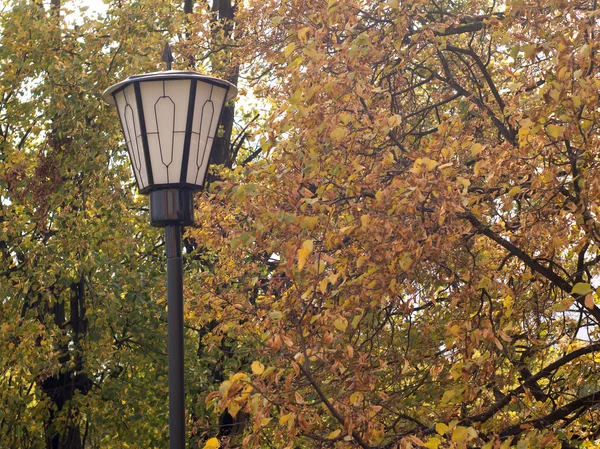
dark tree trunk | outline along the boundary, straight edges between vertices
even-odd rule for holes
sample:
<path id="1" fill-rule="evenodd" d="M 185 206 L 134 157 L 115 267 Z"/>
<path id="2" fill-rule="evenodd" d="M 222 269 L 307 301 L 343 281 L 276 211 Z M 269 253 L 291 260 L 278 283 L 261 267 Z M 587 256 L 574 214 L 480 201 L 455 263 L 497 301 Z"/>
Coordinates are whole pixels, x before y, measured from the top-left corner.
<path id="1" fill-rule="evenodd" d="M 234 161 L 231 160 L 232 149 L 231 146 L 231 140 L 233 129 L 235 109 L 235 105 L 231 102 L 223 109 L 221 124 L 223 132 L 215 139 L 211 156 L 211 163 L 219 165 L 224 165 L 231 168 Z M 217 14 L 220 25 L 214 29 L 222 29 L 226 38 L 232 38 L 235 8 L 231 0 L 213 0 L 212 10 Z M 238 82 L 239 67 L 237 65 L 229 67 L 228 81 L 237 86 Z"/>
<path id="2" fill-rule="evenodd" d="M 85 299 L 84 278 L 82 277 L 79 282 L 71 284 L 70 291 L 71 291 L 69 320 L 64 322 L 65 308 L 63 303 L 57 302 L 53 308 L 55 325 L 61 328 L 70 327 L 73 335 L 72 340 L 74 351 L 70 351 L 66 344 L 61 349 L 62 354 L 60 360 L 64 366 L 74 356 L 75 363 L 72 369 L 62 371 L 57 375 L 45 379 L 41 382 L 40 387 L 54 405 L 46 424 L 46 449 L 83 449 L 82 438 L 77 410 L 69 410 L 69 421 L 59 427 L 56 419 L 57 415 L 64 411 L 76 392 L 86 395 L 92 389 L 92 382 L 85 373 L 81 372 L 83 368 L 82 358 L 80 352 L 80 339 L 86 333 L 88 324 L 85 315 Z"/>

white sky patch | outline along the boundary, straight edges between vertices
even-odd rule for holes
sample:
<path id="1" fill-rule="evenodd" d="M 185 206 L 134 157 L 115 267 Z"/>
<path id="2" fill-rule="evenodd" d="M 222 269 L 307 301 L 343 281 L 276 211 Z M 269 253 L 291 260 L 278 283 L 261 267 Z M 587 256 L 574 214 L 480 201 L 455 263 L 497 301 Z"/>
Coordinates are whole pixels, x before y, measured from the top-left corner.
<path id="1" fill-rule="evenodd" d="M 94 18 L 100 15 L 104 15 L 107 10 L 107 6 L 103 0 L 78 0 L 76 1 L 64 1 L 62 5 L 66 8 L 64 9 L 74 11 L 66 16 L 67 21 L 79 24 L 82 24 L 85 18 Z"/>

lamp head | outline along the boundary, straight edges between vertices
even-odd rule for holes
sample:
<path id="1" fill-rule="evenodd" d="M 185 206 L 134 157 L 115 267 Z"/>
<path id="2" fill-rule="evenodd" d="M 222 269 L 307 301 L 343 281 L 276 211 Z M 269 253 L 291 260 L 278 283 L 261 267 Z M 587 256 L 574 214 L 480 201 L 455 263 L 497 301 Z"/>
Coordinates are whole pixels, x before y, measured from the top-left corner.
<path id="1" fill-rule="evenodd" d="M 217 133 L 221 113 L 226 102 L 237 94 L 237 87 L 226 81 L 194 72 L 170 70 L 132 76 L 106 89 L 102 97 L 108 104 L 116 105 L 133 170 L 141 194 L 147 194 L 155 190 L 170 188 L 198 190 L 203 187 L 213 143 Z"/>
<path id="2" fill-rule="evenodd" d="M 140 193 L 150 195 L 151 223 L 155 226 L 164 226 L 170 224 L 188 225 L 193 223 L 193 191 L 203 189 L 214 140 L 217 134 L 221 114 L 226 102 L 237 94 L 237 88 L 229 82 L 195 72 L 170 70 L 173 56 L 167 43 L 163 53 L 163 59 L 167 64 L 167 71 L 132 76 L 106 89 L 101 98 L 111 105 L 116 106 L 133 171 Z"/>

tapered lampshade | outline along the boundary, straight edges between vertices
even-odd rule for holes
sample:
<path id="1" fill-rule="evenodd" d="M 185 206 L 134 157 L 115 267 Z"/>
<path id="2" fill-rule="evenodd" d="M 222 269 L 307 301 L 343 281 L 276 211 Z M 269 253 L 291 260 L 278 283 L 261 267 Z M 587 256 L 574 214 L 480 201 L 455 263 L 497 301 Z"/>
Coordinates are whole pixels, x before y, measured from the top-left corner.
<path id="1" fill-rule="evenodd" d="M 225 102 L 236 95 L 238 89 L 229 82 L 194 72 L 169 70 L 141 75 L 134 75 L 121 82 L 110 87 L 103 93 L 102 98 L 117 108 L 133 170 L 140 192 L 145 194 L 162 189 L 177 189 L 198 190 L 203 187 L 213 143 L 218 130 L 219 120 Z"/>

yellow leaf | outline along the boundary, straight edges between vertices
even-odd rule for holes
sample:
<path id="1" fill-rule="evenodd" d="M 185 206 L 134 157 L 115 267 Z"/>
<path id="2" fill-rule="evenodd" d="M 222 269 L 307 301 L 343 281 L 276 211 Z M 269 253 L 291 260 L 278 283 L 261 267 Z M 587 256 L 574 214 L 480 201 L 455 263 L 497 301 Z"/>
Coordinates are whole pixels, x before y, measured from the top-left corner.
<path id="1" fill-rule="evenodd" d="M 314 228 L 318 223 L 318 218 L 316 217 L 304 217 L 301 219 L 300 226 L 304 229 L 314 229 Z M 310 203 L 308 204 L 312 204 L 315 202 L 314 199 L 310 198 L 305 198 L 305 200 Z"/>
<path id="2" fill-rule="evenodd" d="M 429 159 L 428 157 L 423 157 L 425 158 L 420 158 L 416 160 L 413 168 L 417 169 L 416 170 L 415 174 L 419 174 L 422 170 L 424 166 L 426 171 L 430 171 L 432 170 L 439 165 L 438 161 L 434 161 L 433 159 Z"/>
<path id="3" fill-rule="evenodd" d="M 264 364 L 258 361 L 254 361 L 251 365 L 251 369 L 254 374 L 256 375 L 260 375 L 264 372 L 265 368 Z"/>
<path id="4" fill-rule="evenodd" d="M 346 129 L 342 127 L 336 127 L 330 134 L 330 138 L 335 142 L 339 142 L 345 137 L 346 133 Z"/>
<path id="5" fill-rule="evenodd" d="M 452 157 L 454 152 L 453 153 L 453 149 L 450 147 L 444 147 L 443 149 L 442 147 L 441 153 L 444 158 L 448 159 Z"/>
<path id="6" fill-rule="evenodd" d="M 421 173 L 422 172 L 422 168 L 421 164 L 422 160 L 421 159 L 417 159 L 413 165 L 413 166 L 409 171 L 417 175 Z"/>
<path id="7" fill-rule="evenodd" d="M 289 414 L 282 415 L 279 420 L 279 424 L 282 425 L 286 423 L 291 419 L 295 418 L 295 414 L 293 413 L 287 413 Z"/>
<path id="8" fill-rule="evenodd" d="M 205 444 L 204 449 L 218 449 L 221 447 L 219 442 L 218 439 L 213 437 L 214 438 L 210 438 Z"/>
<path id="9" fill-rule="evenodd" d="M 369 227 L 371 220 L 370 216 L 368 215 L 362 215 L 360 218 L 361 222 L 361 226 L 364 228 L 369 228 Z"/>
<path id="10" fill-rule="evenodd" d="M 481 153 L 484 149 L 484 147 L 483 145 L 479 143 L 476 143 L 471 146 L 471 152 L 472 156 L 476 156 Z"/>
<path id="11" fill-rule="evenodd" d="M 339 232 L 342 234 L 349 234 L 352 230 L 356 229 L 356 226 L 348 226 L 340 228 Z"/>
<path id="12" fill-rule="evenodd" d="M 452 438 L 451 436 L 453 442 L 459 442 L 463 441 L 467 438 L 468 432 L 467 433 L 467 428 L 462 426 L 457 426 L 453 431 L 452 436 Z"/>
<path id="13" fill-rule="evenodd" d="M 401 269 L 405 271 L 409 269 L 412 264 L 412 257 L 410 253 L 405 253 L 400 260 L 399 264 L 400 264 Z"/>
<path id="14" fill-rule="evenodd" d="M 314 245 L 312 240 L 305 240 L 303 243 L 302 247 L 308 250 L 309 252 L 309 253 L 313 251 Z"/>
<path id="15" fill-rule="evenodd" d="M 452 390 L 448 390 L 444 392 L 441 403 L 444 404 L 448 404 L 451 399 L 454 398 L 455 394 L 456 393 Z"/>
<path id="16" fill-rule="evenodd" d="M 292 42 L 285 47 L 284 51 L 284 55 L 285 57 L 289 57 L 292 54 L 296 47 L 296 44 Z"/>
<path id="17" fill-rule="evenodd" d="M 312 46 L 310 47 L 306 47 L 302 50 L 304 54 L 312 58 L 313 58 L 318 55 L 318 53 Z"/>
<path id="18" fill-rule="evenodd" d="M 582 58 L 589 58 L 591 54 L 593 47 L 593 46 L 589 44 L 586 44 L 582 46 L 579 53 Z"/>
<path id="19" fill-rule="evenodd" d="M 483 277 L 479 282 L 477 285 L 477 289 L 488 289 L 492 286 L 492 282 L 490 278 L 488 277 Z"/>
<path id="20" fill-rule="evenodd" d="M 241 406 L 238 402 L 234 401 L 233 401 L 229 403 L 227 408 L 228 412 L 231 416 L 235 417 L 238 415 L 237 414 L 241 408 Z"/>
<path id="21" fill-rule="evenodd" d="M 334 327 L 340 331 L 345 331 L 348 325 L 348 321 L 345 318 L 341 317 L 334 320 Z"/>
<path id="22" fill-rule="evenodd" d="M 468 179 L 460 177 L 457 177 L 457 183 L 463 186 L 463 189 L 462 194 L 466 194 L 468 191 L 468 187 L 469 187 L 471 183 Z"/>
<path id="23" fill-rule="evenodd" d="M 319 288 L 320 292 L 324 295 L 326 293 L 328 284 L 329 282 L 329 278 L 325 278 L 321 280 L 319 284 Z"/>
<path id="24" fill-rule="evenodd" d="M 342 430 L 338 429 L 330 433 L 327 438 L 330 439 L 334 439 L 338 437 L 340 435 L 341 431 Z"/>
<path id="25" fill-rule="evenodd" d="M 573 304 L 574 299 L 572 298 L 568 298 L 552 306 L 552 310 L 556 312 L 564 312 L 570 309 Z"/>
<path id="26" fill-rule="evenodd" d="M 302 248 L 298 249 L 298 270 L 302 270 L 306 263 L 308 256 L 311 252 L 306 248 Z"/>
<path id="27" fill-rule="evenodd" d="M 226 380 L 222 382 L 219 388 L 219 390 L 222 395 L 226 395 L 231 386 L 231 382 Z"/>
<path id="28" fill-rule="evenodd" d="M 366 258 L 365 256 L 361 256 L 357 259 L 356 264 L 357 268 L 361 268 L 365 263 L 366 262 Z"/>
<path id="29" fill-rule="evenodd" d="M 338 116 L 342 123 L 344 124 L 348 124 L 352 119 L 352 115 L 346 112 L 341 112 Z"/>
<path id="30" fill-rule="evenodd" d="M 310 31 L 311 30 L 310 27 L 302 27 L 298 32 L 298 36 L 300 40 L 302 43 L 306 43 L 308 39 Z"/>
<path id="31" fill-rule="evenodd" d="M 563 136 L 563 128 L 560 126 L 558 126 L 550 124 L 551 125 L 548 125 L 546 129 L 549 136 L 556 139 Z"/>
<path id="32" fill-rule="evenodd" d="M 521 187 L 519 186 L 514 186 L 516 187 L 511 188 L 508 193 L 508 196 L 513 197 L 517 195 L 521 192 Z"/>
<path id="33" fill-rule="evenodd" d="M 436 431 L 439 435 L 444 435 L 449 429 L 449 428 L 446 424 L 442 423 L 438 423 L 435 425 Z"/>
<path id="34" fill-rule="evenodd" d="M 230 379 L 232 383 L 237 381 L 240 380 L 247 380 L 247 376 L 245 373 L 239 372 L 235 374 Z"/>
<path id="35" fill-rule="evenodd" d="M 427 448 L 430 449 L 437 449 L 441 443 L 441 441 L 439 438 L 435 437 L 431 438 L 423 445 Z"/>
<path id="36" fill-rule="evenodd" d="M 261 426 L 263 427 L 267 425 L 272 419 L 271 417 L 266 417 L 261 419 Z"/>
<path id="37" fill-rule="evenodd" d="M 388 117 L 388 125 L 390 128 L 394 128 L 398 126 L 402 123 L 402 117 L 399 115 L 394 115 L 390 117 Z"/>
<path id="38" fill-rule="evenodd" d="M 362 401 L 364 397 L 362 393 L 360 392 L 354 392 L 350 397 L 350 403 L 355 406 L 359 406 Z"/>
<path id="39" fill-rule="evenodd" d="M 586 295 L 592 292 L 592 288 L 590 284 L 588 283 L 579 282 L 574 285 L 572 289 L 572 294 L 581 295 Z"/>

